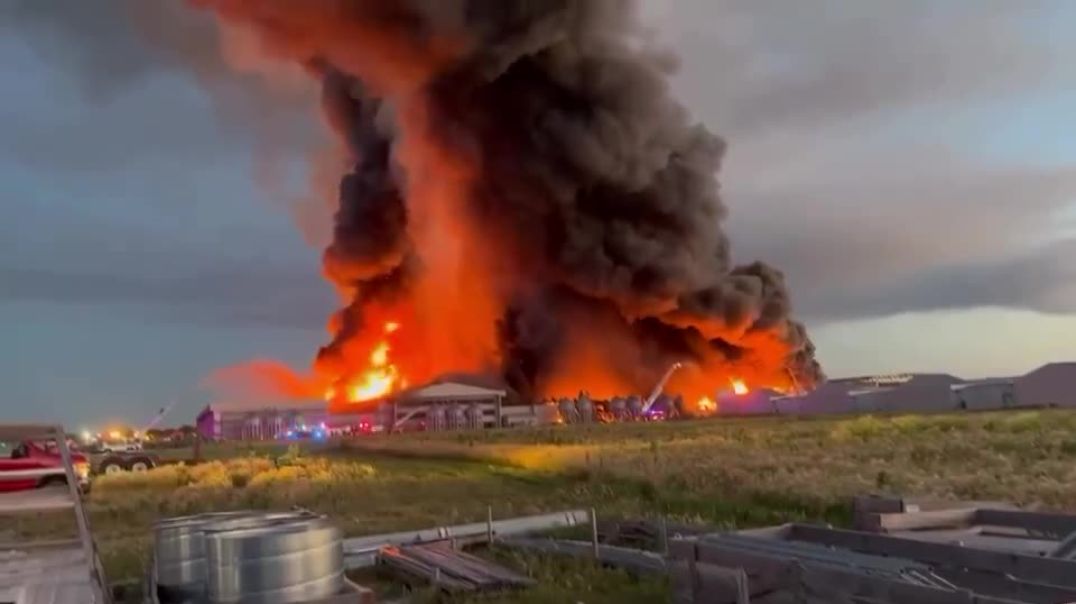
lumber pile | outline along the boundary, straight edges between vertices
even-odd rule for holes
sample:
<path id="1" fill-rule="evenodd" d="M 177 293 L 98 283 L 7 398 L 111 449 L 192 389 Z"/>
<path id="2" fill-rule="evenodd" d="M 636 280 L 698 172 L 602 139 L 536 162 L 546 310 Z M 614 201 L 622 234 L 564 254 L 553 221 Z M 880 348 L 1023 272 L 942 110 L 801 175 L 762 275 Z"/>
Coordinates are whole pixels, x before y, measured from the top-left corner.
<path id="1" fill-rule="evenodd" d="M 380 551 L 379 560 L 383 566 L 406 579 L 431 584 L 442 590 L 450 592 L 469 592 L 510 589 L 530 586 L 535 583 L 532 579 L 491 562 L 455 549 L 448 544 L 434 543 L 411 546 L 387 546 Z"/>

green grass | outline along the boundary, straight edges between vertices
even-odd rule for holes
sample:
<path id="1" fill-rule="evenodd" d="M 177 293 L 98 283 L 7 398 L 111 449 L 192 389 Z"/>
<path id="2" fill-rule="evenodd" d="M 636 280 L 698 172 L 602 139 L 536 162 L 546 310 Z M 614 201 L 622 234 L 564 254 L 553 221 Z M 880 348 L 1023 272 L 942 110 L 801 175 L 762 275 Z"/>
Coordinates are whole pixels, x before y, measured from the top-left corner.
<path id="1" fill-rule="evenodd" d="M 1076 413 L 1061 411 L 1030 412 L 808 419 L 764 418 L 656 424 L 631 424 L 367 437 L 299 453 L 295 448 L 229 445 L 202 449 L 209 462 L 195 466 L 169 465 L 145 474 L 100 477 L 87 504 L 110 580 L 137 580 L 147 564 L 153 523 L 159 518 L 205 511 L 243 508 L 282 509 L 297 505 L 330 515 L 348 536 L 483 520 L 489 504 L 500 518 L 578 507 L 594 507 L 606 518 L 663 514 L 674 520 L 705 522 L 727 527 L 758 526 L 800 520 L 847 523 L 849 495 L 871 492 L 998 499 L 1076 509 Z M 540 588 L 451 602 L 601 602 L 664 601 L 668 591 L 662 582 L 640 582 L 590 564 L 494 551 L 494 556 L 543 580 Z M 46 536 L 57 524 L 31 518 L 8 530 Z"/>

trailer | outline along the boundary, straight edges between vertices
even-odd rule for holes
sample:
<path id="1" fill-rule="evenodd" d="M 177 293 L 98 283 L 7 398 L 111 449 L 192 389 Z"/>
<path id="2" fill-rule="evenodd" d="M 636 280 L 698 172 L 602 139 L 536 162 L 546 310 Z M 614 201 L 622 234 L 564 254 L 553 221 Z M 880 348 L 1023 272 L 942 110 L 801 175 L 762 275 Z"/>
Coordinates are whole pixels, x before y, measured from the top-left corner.
<path id="1" fill-rule="evenodd" d="M 66 539 L 42 541 L 13 541 L 0 544 L 0 602 L 68 604 L 112 604 L 111 596 L 82 501 L 78 476 L 64 431 L 61 426 L 0 424 L 0 441 L 55 441 L 60 453 L 66 480 L 38 488 L 0 493 L 0 515 L 9 516 L 32 514 L 70 512 L 74 517 L 77 534 Z"/>

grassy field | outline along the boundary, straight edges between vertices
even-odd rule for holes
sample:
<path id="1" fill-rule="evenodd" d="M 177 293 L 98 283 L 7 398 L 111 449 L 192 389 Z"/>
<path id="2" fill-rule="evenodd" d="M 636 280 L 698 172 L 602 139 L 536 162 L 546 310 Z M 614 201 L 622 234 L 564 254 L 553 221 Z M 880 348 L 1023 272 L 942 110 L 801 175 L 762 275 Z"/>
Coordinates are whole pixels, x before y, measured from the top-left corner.
<path id="1" fill-rule="evenodd" d="M 832 418 L 766 418 L 723 419 L 678 423 L 598 425 L 480 433 L 429 433 L 402 438 L 382 437 L 352 441 L 347 446 L 372 453 L 485 460 L 538 471 L 581 472 L 637 481 L 658 493 L 679 492 L 714 499 L 739 496 L 812 503 L 823 508 L 840 502 L 855 494 L 880 491 L 965 499 L 1003 499 L 1058 508 L 1076 508 L 1076 413 L 1064 409 L 941 415 L 871 416 Z"/>
<path id="2" fill-rule="evenodd" d="M 811 419 L 767 418 L 670 423 L 573 426 L 527 430 L 366 437 L 304 451 L 282 447 L 204 447 L 204 458 L 216 460 L 194 466 L 170 465 L 145 473 L 99 477 L 87 505 L 111 581 L 137 579 L 147 563 L 153 521 L 166 516 L 239 508 L 282 509 L 297 505 L 330 515 L 350 536 L 484 519 L 488 504 L 500 518 L 574 507 L 595 507 L 604 518 L 664 514 L 675 519 L 707 522 L 729 527 L 772 524 L 793 520 L 822 520 L 841 525 L 849 519 L 848 496 L 869 492 L 998 499 L 1076 509 L 1076 412 L 1027 411 L 1011 413 Z M 635 583 L 621 574 L 574 563 L 493 552 L 544 580 L 542 587 L 520 594 L 484 597 L 480 602 L 661 602 L 668 592 L 661 583 Z M 8 528 L 21 533 L 50 534 L 60 526 L 40 517 Z"/>

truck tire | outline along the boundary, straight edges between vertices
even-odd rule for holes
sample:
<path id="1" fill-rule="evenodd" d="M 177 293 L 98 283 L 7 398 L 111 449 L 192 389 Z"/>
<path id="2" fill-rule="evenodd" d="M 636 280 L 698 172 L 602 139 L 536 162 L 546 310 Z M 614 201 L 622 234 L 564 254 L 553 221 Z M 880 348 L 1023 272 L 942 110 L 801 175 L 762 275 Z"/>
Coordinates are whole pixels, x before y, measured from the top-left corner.
<path id="1" fill-rule="evenodd" d="M 99 472 L 106 475 L 120 473 L 126 469 L 122 459 L 114 457 L 108 457 L 101 461 L 99 468 Z"/>
<path id="2" fill-rule="evenodd" d="M 145 472 L 154 467 L 153 460 L 147 457 L 141 456 L 129 458 L 128 462 L 127 469 L 133 472 Z"/>

